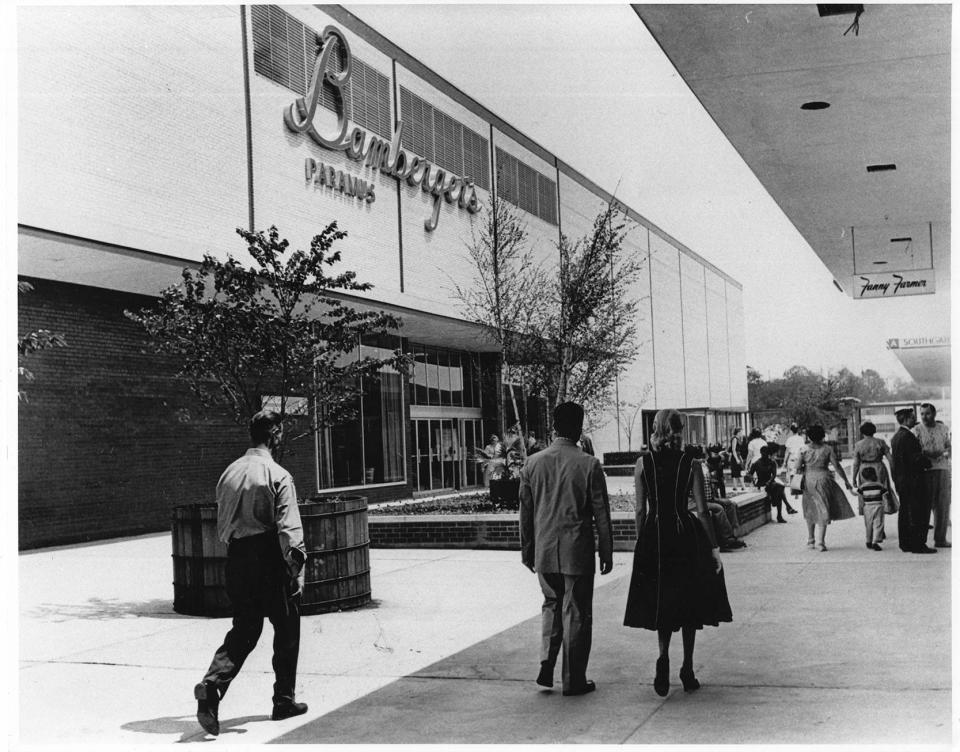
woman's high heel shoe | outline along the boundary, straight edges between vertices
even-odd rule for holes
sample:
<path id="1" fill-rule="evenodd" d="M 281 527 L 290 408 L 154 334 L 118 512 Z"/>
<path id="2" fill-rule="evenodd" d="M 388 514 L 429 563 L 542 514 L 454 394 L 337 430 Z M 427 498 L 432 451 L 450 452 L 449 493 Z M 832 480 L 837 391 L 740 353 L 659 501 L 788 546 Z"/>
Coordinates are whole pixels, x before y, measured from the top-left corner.
<path id="1" fill-rule="evenodd" d="M 700 683 L 695 676 L 692 667 L 682 666 L 679 675 L 685 692 L 693 692 L 701 687 Z"/>
<path id="2" fill-rule="evenodd" d="M 654 687 L 656 694 L 662 697 L 666 696 L 669 692 L 669 659 L 666 657 L 657 658 L 656 665 L 656 673 L 654 683 Z"/>

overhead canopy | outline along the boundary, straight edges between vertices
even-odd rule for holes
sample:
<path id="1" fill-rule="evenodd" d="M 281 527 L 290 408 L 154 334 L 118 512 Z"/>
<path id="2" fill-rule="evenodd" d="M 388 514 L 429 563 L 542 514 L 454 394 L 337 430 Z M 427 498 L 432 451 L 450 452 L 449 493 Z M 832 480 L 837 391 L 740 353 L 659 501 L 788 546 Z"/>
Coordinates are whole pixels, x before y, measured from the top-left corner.
<path id="1" fill-rule="evenodd" d="M 950 73 L 951 5 L 910 5 L 823 6 L 811 5 L 634 5 L 634 9 L 712 118 L 843 288 L 856 297 L 861 274 L 903 271 L 925 276 L 918 270 L 934 268 L 924 288 L 918 285 L 908 292 L 931 292 L 942 298 L 949 295 L 950 173 Z"/>
<path id="2" fill-rule="evenodd" d="M 888 347 L 898 358 L 913 380 L 920 386 L 941 388 L 950 386 L 951 379 L 950 337 L 902 337 L 888 340 Z"/>

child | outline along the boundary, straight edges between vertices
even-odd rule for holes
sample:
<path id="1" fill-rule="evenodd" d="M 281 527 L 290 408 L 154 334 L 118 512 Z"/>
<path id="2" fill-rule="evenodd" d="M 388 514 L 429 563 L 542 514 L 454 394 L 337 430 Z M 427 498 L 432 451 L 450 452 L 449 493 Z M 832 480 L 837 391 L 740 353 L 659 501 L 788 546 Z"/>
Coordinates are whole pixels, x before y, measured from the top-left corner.
<path id="1" fill-rule="evenodd" d="M 714 491 L 714 495 L 724 499 L 726 498 L 726 492 L 723 472 L 724 466 L 724 462 L 720 454 L 720 447 L 716 445 L 708 447 L 708 455 L 706 461 L 706 465 L 709 471 L 709 480 Z"/>
<path id="2" fill-rule="evenodd" d="M 877 551 L 882 550 L 878 542 L 881 538 L 884 518 L 884 503 L 888 490 L 878 479 L 876 469 L 867 465 L 861 469 L 859 475 L 858 494 L 860 501 L 860 512 L 864 517 L 866 532 L 866 548 Z"/>

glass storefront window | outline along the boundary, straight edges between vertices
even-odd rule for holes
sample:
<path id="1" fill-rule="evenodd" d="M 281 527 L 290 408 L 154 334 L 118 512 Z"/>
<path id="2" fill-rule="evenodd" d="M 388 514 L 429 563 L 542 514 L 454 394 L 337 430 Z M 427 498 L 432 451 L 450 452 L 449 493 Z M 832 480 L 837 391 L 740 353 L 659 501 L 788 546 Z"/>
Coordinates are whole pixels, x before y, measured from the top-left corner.
<path id="1" fill-rule="evenodd" d="M 434 348 L 426 347 L 425 350 L 427 357 L 427 368 L 428 402 L 425 404 L 434 405 L 440 405 L 439 386 L 439 370 L 438 351 Z"/>
<path id="2" fill-rule="evenodd" d="M 317 473 L 319 488 L 323 489 L 404 481 L 405 476 L 403 454 L 404 431 L 403 376 L 390 366 L 380 369 L 377 379 L 365 379 L 362 395 L 354 404 L 356 419 L 323 429 L 317 437 Z M 386 358 L 401 345 L 399 337 L 385 335 L 364 340 L 353 353 L 346 357 L 355 359 L 363 357 Z"/>
<path id="3" fill-rule="evenodd" d="M 461 354 L 457 352 L 449 352 L 449 364 L 451 399 L 453 406 L 463 406 L 463 372 L 461 364 L 462 358 Z"/>
<path id="4" fill-rule="evenodd" d="M 473 382 L 475 377 L 473 367 L 473 355 L 469 353 L 462 353 L 460 359 L 461 363 L 462 393 L 463 405 L 466 407 L 472 407 L 476 406 L 473 399 Z"/>
<path id="5" fill-rule="evenodd" d="M 440 404 L 448 407 L 452 404 L 451 383 L 451 371 L 450 367 L 451 353 L 446 350 L 438 350 Z"/>

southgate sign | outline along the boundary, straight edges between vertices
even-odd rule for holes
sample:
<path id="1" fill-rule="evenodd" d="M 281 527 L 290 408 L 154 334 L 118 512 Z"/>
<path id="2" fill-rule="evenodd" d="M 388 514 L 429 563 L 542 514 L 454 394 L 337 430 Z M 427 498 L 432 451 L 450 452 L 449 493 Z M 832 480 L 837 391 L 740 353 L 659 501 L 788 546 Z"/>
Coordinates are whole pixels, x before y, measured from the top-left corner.
<path id="1" fill-rule="evenodd" d="M 855 299 L 902 297 L 912 295 L 935 294 L 935 279 L 933 269 L 928 270 L 895 272 L 874 274 L 862 274 L 854 278 L 853 295 Z"/>
<path id="2" fill-rule="evenodd" d="M 295 133 L 305 133 L 316 143 L 326 149 L 344 152 L 348 158 L 413 186 L 420 185 L 422 191 L 434 197 L 432 214 L 424 223 L 426 231 L 433 231 L 438 223 L 441 201 L 452 204 L 472 214 L 480 210 L 480 206 L 472 178 L 454 175 L 418 156 L 408 154 L 400 145 L 403 123 L 399 120 L 389 142 L 356 125 L 351 130 L 343 107 L 338 112 L 338 133 L 321 134 L 314 123 L 324 80 L 335 87 L 342 97 L 342 89 L 350 80 L 352 73 L 352 55 L 347 40 L 337 28 L 331 25 L 322 30 L 322 53 L 317 56 L 309 89 L 304 97 L 300 97 L 284 111 L 284 121 L 288 129 Z M 348 195 L 355 195 L 371 204 L 375 199 L 373 184 L 358 179 L 308 157 L 305 162 L 305 179 L 319 185 L 327 185 Z M 339 74 L 327 69 L 335 46 L 331 42 L 335 39 L 344 52 L 344 68 Z"/>

